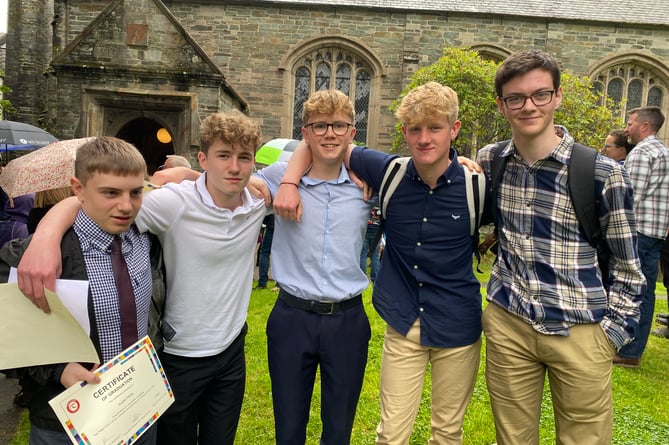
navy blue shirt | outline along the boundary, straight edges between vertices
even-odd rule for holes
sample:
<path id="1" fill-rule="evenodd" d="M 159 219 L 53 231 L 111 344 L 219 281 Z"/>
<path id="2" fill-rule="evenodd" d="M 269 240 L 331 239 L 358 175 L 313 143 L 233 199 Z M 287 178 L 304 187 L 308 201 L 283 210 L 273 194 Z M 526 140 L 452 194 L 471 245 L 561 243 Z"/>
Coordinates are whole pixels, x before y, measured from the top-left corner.
<path id="1" fill-rule="evenodd" d="M 432 189 L 421 180 L 411 160 L 405 175 L 388 204 L 385 223 L 386 243 L 373 293 L 373 304 L 382 318 L 399 333 L 405 336 L 416 319 L 420 318 L 421 345 L 435 347 L 458 347 L 473 344 L 481 337 L 481 302 L 480 285 L 473 272 L 469 213 L 466 198 L 464 168 L 458 164 L 455 149 L 450 149 L 451 164 L 439 179 L 436 187 Z M 350 166 L 354 172 L 376 190 L 379 190 L 387 166 L 394 155 L 360 147 L 355 147 L 350 158 Z"/>

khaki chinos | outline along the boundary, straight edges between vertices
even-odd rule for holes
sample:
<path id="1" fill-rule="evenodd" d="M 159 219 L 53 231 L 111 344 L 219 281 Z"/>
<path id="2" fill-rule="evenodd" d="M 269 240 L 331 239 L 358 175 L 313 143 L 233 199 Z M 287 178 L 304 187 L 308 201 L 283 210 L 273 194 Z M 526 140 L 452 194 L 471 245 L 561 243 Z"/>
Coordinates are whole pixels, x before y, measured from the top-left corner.
<path id="1" fill-rule="evenodd" d="M 405 337 L 388 325 L 385 334 L 381 373 L 381 421 L 377 428 L 376 445 L 408 445 L 417 412 L 420 405 L 424 379 L 428 362 L 431 363 L 432 396 L 431 427 L 432 436 L 429 441 L 429 445 L 462 445 L 462 426 L 466 409 L 472 397 L 480 362 L 481 338 L 471 345 L 452 348 L 439 348 L 420 345 L 420 323 L 417 319 Z"/>
<path id="2" fill-rule="evenodd" d="M 613 423 L 612 386 L 612 359 L 615 353 L 614 349 L 600 325 L 596 323 L 577 325 L 570 328 L 569 336 L 540 334 L 529 324 L 495 304 L 491 302 L 485 309 L 482 320 L 486 342 L 486 379 L 495 421 L 498 445 L 539 445 L 539 428 L 544 380 L 547 372 L 553 401 L 557 445 L 607 445 L 611 443 Z"/>

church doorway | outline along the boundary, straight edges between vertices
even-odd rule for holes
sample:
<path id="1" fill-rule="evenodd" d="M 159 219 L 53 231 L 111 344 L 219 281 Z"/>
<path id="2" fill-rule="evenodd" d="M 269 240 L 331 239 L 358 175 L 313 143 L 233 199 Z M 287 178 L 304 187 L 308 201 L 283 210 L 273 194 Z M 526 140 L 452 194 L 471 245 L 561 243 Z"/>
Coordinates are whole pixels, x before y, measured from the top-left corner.
<path id="1" fill-rule="evenodd" d="M 149 175 L 153 174 L 159 167 L 164 164 L 167 155 L 174 154 L 174 145 L 170 131 L 152 119 L 142 117 L 134 119 L 128 122 L 117 132 L 116 137 L 133 144 L 143 155 L 147 164 L 147 170 Z"/>

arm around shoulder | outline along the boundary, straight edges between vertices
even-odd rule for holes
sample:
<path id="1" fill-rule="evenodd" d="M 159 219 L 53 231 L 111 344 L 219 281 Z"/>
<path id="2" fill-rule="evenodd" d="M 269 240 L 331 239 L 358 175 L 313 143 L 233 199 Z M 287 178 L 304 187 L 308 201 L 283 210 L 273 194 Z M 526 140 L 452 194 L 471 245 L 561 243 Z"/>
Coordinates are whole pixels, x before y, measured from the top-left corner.
<path id="1" fill-rule="evenodd" d="M 44 292 L 44 288 L 55 290 L 55 281 L 60 275 L 62 266 L 60 245 L 63 235 L 73 224 L 80 206 L 79 200 L 75 197 L 70 197 L 56 204 L 44 217 L 38 226 L 18 265 L 18 285 L 20 290 L 38 307 L 48 314 L 50 310 Z"/>

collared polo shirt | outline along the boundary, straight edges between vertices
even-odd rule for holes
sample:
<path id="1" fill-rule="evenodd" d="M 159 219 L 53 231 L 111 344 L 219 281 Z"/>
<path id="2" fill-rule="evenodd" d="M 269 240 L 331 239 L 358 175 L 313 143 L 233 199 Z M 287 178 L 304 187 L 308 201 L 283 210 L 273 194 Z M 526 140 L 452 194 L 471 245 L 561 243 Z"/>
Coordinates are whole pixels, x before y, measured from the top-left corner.
<path id="1" fill-rule="evenodd" d="M 420 318 L 421 344 L 434 347 L 458 347 L 472 344 L 481 337 L 481 303 L 480 284 L 473 273 L 471 236 L 463 167 L 458 164 L 456 150 L 450 149 L 451 164 L 438 180 L 437 186 L 432 189 L 420 179 L 412 160 L 408 165 L 405 175 L 389 202 L 385 222 L 386 244 L 374 288 L 373 303 L 380 316 L 399 333 L 405 336 L 416 319 Z M 394 156 L 374 150 L 355 147 L 349 160 L 352 170 L 375 189 L 379 190 L 386 168 Z"/>

